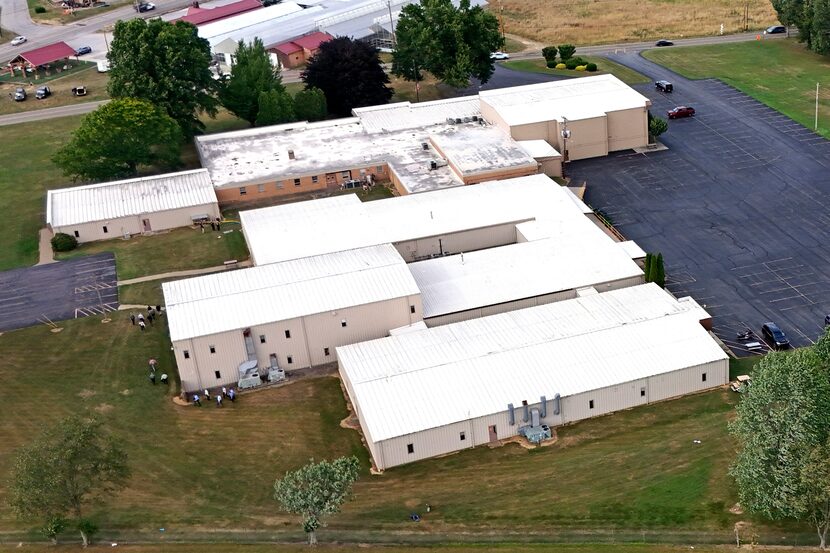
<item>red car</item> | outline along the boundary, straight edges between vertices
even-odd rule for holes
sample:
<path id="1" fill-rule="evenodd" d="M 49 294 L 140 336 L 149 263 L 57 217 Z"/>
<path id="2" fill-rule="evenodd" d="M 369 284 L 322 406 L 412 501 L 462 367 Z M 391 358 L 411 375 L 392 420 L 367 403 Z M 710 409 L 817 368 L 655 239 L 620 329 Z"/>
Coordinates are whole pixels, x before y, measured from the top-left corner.
<path id="1" fill-rule="evenodd" d="M 673 109 L 668 111 L 667 115 L 669 119 L 673 119 L 694 116 L 695 112 L 694 108 L 686 106 L 678 106 Z"/>

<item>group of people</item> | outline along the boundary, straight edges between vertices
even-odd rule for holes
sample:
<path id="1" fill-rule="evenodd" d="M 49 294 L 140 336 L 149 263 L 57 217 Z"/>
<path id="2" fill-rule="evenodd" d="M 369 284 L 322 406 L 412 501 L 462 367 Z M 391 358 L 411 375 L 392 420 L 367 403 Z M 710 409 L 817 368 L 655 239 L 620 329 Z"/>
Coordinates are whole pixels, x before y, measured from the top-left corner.
<path id="1" fill-rule="evenodd" d="M 221 231 L 221 219 L 218 217 L 210 220 L 209 223 L 213 231 Z M 202 234 L 205 230 L 205 222 L 200 220 L 199 224 Z"/>
<path id="2" fill-rule="evenodd" d="M 150 382 L 154 385 L 156 384 L 156 373 L 157 361 L 154 359 L 149 359 L 149 364 L 150 370 L 148 379 L 149 378 Z M 162 373 L 159 378 L 160 384 L 168 384 L 169 378 L 166 373 Z"/>
<path id="3" fill-rule="evenodd" d="M 233 388 L 221 387 L 221 393 L 217 393 L 213 398 L 215 400 L 217 407 L 222 407 L 223 400 L 226 398 L 235 403 L 236 396 L 237 394 Z M 193 394 L 193 402 L 195 406 L 201 407 L 202 405 L 200 394 Z M 203 391 L 205 402 L 210 402 L 211 398 L 210 390 L 206 389 Z"/>
<path id="4" fill-rule="evenodd" d="M 162 314 L 162 309 L 161 305 L 156 305 L 155 307 L 148 305 L 147 308 L 147 314 L 146 319 L 143 313 L 139 312 L 138 314 L 132 313 L 130 316 L 131 324 L 139 327 L 141 331 L 144 331 L 146 327 L 146 322 L 149 322 L 151 326 L 156 318 Z"/>

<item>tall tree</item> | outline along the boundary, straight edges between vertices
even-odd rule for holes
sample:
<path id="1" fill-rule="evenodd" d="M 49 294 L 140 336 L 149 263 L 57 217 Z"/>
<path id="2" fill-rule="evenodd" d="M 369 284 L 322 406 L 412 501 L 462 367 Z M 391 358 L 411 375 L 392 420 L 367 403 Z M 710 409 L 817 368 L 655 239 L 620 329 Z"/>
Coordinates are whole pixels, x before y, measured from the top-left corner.
<path id="1" fill-rule="evenodd" d="M 825 333 L 816 346 L 785 353 L 770 353 L 759 362 L 753 374 L 753 382 L 736 408 L 737 416 L 729 428 L 739 445 L 738 455 L 730 470 L 737 482 L 741 504 L 748 510 L 774 520 L 791 518 L 814 521 L 821 539 L 827 534 L 825 525 L 828 495 L 825 478 L 827 469 L 818 459 L 822 457 L 826 463 L 827 444 L 830 437 L 830 365 L 826 356 L 830 333 Z"/>
<path id="2" fill-rule="evenodd" d="M 290 122 L 296 120 L 294 113 L 294 103 L 290 94 L 285 91 L 273 90 L 261 92 L 258 101 L 258 114 L 255 122 L 257 126 L 264 126 Z"/>
<path id="3" fill-rule="evenodd" d="M 359 476 L 359 461 L 355 456 L 350 457 L 342 457 L 330 462 L 325 460 L 318 463 L 311 462 L 298 470 L 286 473 L 283 478 L 276 481 L 274 485 L 274 497 L 287 512 L 301 516 L 303 529 L 307 533 L 309 545 L 317 544 L 316 531 L 323 523 L 323 517 L 339 512 L 341 505 L 350 498 L 352 486 Z"/>
<path id="4" fill-rule="evenodd" d="M 209 67 L 212 58 L 209 43 L 198 36 L 196 27 L 186 22 L 169 23 L 158 19 L 137 19 L 116 22 L 108 57 L 110 64 L 108 91 L 112 98 L 132 97 L 146 100 L 163 108 L 180 126 L 185 136 L 193 136 L 204 129 L 204 124 L 197 118 L 199 113 L 216 116 L 218 101 L 215 97 L 219 84 L 213 78 Z"/>
<path id="5" fill-rule="evenodd" d="M 491 53 L 500 49 L 504 43 L 496 16 L 478 6 L 471 7 L 469 0 L 461 0 L 457 9 L 450 0 L 422 0 L 418 3 L 406 5 L 402 10 L 395 30 L 396 44 L 393 54 L 392 73 L 409 81 L 421 80 L 420 71 L 426 70 L 448 85 L 460 88 L 469 86 L 470 78 L 475 78 L 485 84 L 495 71 Z"/>
<path id="6" fill-rule="evenodd" d="M 256 38 L 249 45 L 240 39 L 238 46 L 235 63 L 232 67 L 230 76 L 226 83 L 220 88 L 219 98 L 223 106 L 237 116 L 253 124 L 257 121 L 260 93 L 276 91 L 281 93 L 285 91 L 282 81 L 279 67 L 273 65 L 261 39 Z"/>
<path id="7" fill-rule="evenodd" d="M 797 27 L 799 31 L 798 38 L 807 44 L 808 48 L 820 54 L 830 54 L 830 0 L 772 0 L 772 4 L 778 15 L 779 21 L 785 25 Z"/>
<path id="8" fill-rule="evenodd" d="M 321 44 L 319 51 L 309 61 L 301 77 L 307 88 L 317 88 L 323 91 L 329 112 L 338 116 L 349 116 L 353 108 L 384 104 L 391 99 L 393 92 L 388 86 L 389 80 L 379 60 L 376 49 L 365 42 L 346 37 L 338 37 Z"/>
<path id="9" fill-rule="evenodd" d="M 178 124 L 162 109 L 146 101 L 130 98 L 123 98 L 110 101 L 84 117 L 79 128 L 74 132 L 70 141 L 53 155 L 53 160 L 70 178 L 99 180 L 135 176 L 140 166 L 174 167 L 179 163 L 182 135 Z"/>
<path id="10" fill-rule="evenodd" d="M 321 90 L 316 88 L 310 88 L 300 91 L 295 95 L 294 100 L 295 115 L 297 120 L 314 121 L 325 119 L 327 113 L 325 96 Z"/>
<path id="11" fill-rule="evenodd" d="M 88 544 L 88 531 L 95 526 L 82 518 L 84 506 L 90 502 L 110 495 L 121 487 L 129 475 L 126 454 L 116 442 L 104 433 L 101 423 L 97 420 L 71 416 L 48 429 L 31 443 L 18 451 L 12 466 L 12 474 L 9 490 L 9 503 L 19 517 L 40 517 L 49 525 L 69 514 L 76 519 L 84 545 Z"/>
<path id="12" fill-rule="evenodd" d="M 805 493 L 801 496 L 803 502 L 799 510 L 805 513 L 806 517 L 816 530 L 820 542 L 819 549 L 826 549 L 827 534 L 830 529 L 830 440 L 821 445 L 812 449 L 807 457 L 805 464 L 801 472 L 801 486 Z"/>

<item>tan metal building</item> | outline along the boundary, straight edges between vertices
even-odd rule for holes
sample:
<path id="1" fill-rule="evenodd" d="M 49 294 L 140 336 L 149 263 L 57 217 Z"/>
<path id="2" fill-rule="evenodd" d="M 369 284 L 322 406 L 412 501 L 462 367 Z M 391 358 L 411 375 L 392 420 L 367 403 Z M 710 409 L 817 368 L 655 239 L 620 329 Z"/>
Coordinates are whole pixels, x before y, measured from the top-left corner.
<path id="1" fill-rule="evenodd" d="M 652 283 L 599 294 L 588 290 L 575 299 L 418 331 L 407 332 L 377 340 L 337 348 L 339 372 L 377 469 L 383 469 L 517 436 L 521 428 L 533 424 L 554 427 L 597 416 L 720 386 L 728 382 L 728 358 L 702 324 L 710 317 L 692 298 L 676 299 Z"/>
<path id="2" fill-rule="evenodd" d="M 390 329 L 406 326 L 421 320 L 422 309 L 419 291 L 403 260 L 391 245 L 385 244 L 234 271 L 163 283 L 163 290 L 171 339 L 183 389 L 187 392 L 220 386 L 234 386 L 240 377 L 240 365 L 254 359 L 260 368 L 279 367 L 286 370 L 297 369 L 333 362 L 337 346 L 386 336 Z"/>
<path id="3" fill-rule="evenodd" d="M 79 243 L 116 238 L 192 225 L 194 221 L 212 219 L 221 215 L 213 185 L 206 169 L 189 171 L 54 190 L 49 190 L 47 194 L 46 221 L 54 233 L 64 233 L 75 236 Z"/>

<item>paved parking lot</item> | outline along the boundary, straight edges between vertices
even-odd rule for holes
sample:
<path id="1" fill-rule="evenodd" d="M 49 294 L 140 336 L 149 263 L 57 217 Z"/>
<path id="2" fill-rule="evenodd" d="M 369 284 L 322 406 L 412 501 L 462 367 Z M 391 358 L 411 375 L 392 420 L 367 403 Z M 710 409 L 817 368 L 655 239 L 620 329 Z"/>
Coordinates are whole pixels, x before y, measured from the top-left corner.
<path id="1" fill-rule="evenodd" d="M 55 321 L 101 314 L 118 309 L 118 295 L 115 260 L 111 252 L 28 268 L 17 269 L 0 273 L 0 332 L 41 324 L 46 324 L 47 320 Z"/>
<path id="2" fill-rule="evenodd" d="M 696 117 L 669 122 L 669 131 L 660 139 L 670 150 L 639 155 L 628 151 L 602 158 L 570 163 L 568 176 L 588 182 L 586 201 L 606 212 L 624 235 L 637 241 L 647 251 L 662 252 L 666 263 L 668 288 L 677 295 L 691 295 L 714 315 L 714 331 L 738 353 L 741 349 L 734 336 L 747 326 L 760 334 L 760 326 L 769 319 L 778 323 L 796 346 L 808 345 L 822 333 L 824 317 L 830 310 L 830 142 L 718 80 L 688 81 L 634 54 L 614 58 L 656 79 L 668 79 L 676 85 L 674 94 L 665 95 L 646 85 L 636 87 L 653 101 L 652 113 L 664 116 L 666 110 L 676 105 L 692 105 L 697 111 Z"/>

